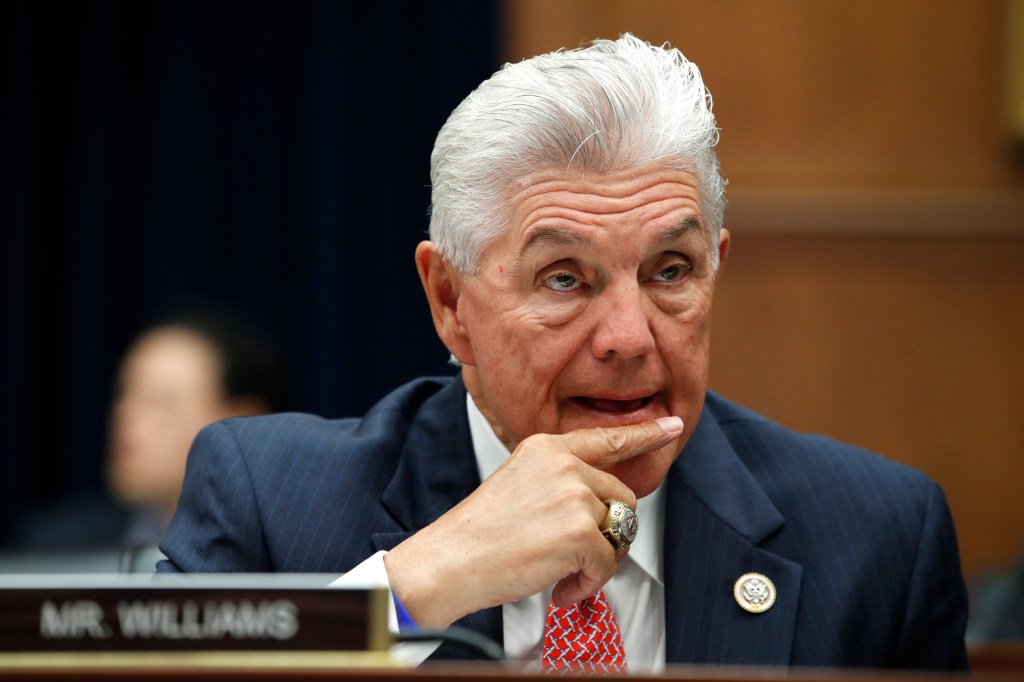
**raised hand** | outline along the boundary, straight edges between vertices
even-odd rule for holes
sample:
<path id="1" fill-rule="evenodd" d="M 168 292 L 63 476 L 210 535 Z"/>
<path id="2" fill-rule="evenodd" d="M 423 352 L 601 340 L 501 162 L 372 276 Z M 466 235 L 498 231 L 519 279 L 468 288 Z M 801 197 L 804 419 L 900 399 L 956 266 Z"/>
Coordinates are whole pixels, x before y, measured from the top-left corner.
<path id="1" fill-rule="evenodd" d="M 684 423 L 676 416 L 624 427 L 583 429 L 559 435 L 538 434 L 522 441 L 505 463 L 462 503 L 388 553 L 384 558 L 391 586 L 418 625 L 442 628 L 468 613 L 532 595 L 555 583 L 553 600 L 564 607 L 596 593 L 613 574 L 628 550 L 615 550 L 598 528 L 608 511 L 604 500 L 616 499 L 636 508 L 636 497 L 632 490 L 602 469 L 668 445 L 682 433 Z"/>

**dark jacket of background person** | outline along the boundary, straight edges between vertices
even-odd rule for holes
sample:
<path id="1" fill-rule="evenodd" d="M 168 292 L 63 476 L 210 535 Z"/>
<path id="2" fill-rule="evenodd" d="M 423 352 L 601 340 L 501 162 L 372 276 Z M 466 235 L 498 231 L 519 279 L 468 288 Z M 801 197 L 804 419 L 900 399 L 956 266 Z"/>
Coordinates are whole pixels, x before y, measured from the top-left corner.
<path id="1" fill-rule="evenodd" d="M 79 494 L 51 507 L 35 510 L 19 528 L 11 549 L 21 552 L 63 553 L 61 571 L 88 570 L 94 564 L 83 555 L 80 563 L 71 553 L 156 546 L 177 506 L 189 447 L 201 427 L 231 416 L 256 415 L 283 409 L 287 403 L 286 374 L 271 339 L 264 333 L 224 313 L 189 313 L 165 319 L 142 332 L 125 353 L 115 384 L 116 396 L 110 410 L 110 432 L 105 470 L 107 493 Z"/>
<path id="2" fill-rule="evenodd" d="M 417 296 L 415 271 L 401 267 L 426 229 L 429 182 L 427 159 L 437 129 L 465 93 L 497 67 L 497 3 L 384 0 L 370 3 L 257 1 L 246 3 L 49 3 L 15 0 L 0 4 L 0 138 L 0 252 L 4 267 L 0 415 L 0 548 L 9 542 L 29 510 L 99 494 L 104 482 L 105 425 L 117 363 L 132 338 L 158 311 L 214 302 L 276 332 L 294 374 L 294 408 L 328 415 L 361 414 L 384 392 L 415 376 L 443 371 L 447 357 Z"/>

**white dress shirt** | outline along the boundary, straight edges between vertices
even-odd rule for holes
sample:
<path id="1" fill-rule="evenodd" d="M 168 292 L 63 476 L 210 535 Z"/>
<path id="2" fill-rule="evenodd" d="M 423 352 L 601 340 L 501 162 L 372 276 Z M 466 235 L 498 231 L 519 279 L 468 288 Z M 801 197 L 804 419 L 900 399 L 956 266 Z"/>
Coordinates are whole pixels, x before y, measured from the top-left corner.
<path id="1" fill-rule="evenodd" d="M 621 630 L 628 668 L 632 672 L 661 672 L 665 663 L 665 603 L 661 552 L 664 524 L 664 494 L 662 485 L 652 494 L 638 501 L 637 515 L 640 522 L 637 536 L 615 574 L 603 589 Z M 543 592 L 502 606 L 505 651 L 509 660 L 518 660 L 539 668 L 546 619 L 553 585 Z M 510 454 L 490 425 L 467 393 L 467 409 L 473 446 L 481 481 L 490 476 Z M 375 585 L 390 587 L 383 561 L 384 552 L 378 552 L 332 584 L 339 586 Z M 422 662 L 437 648 L 438 644 L 404 644 L 393 648 L 392 653 L 413 666 Z M 392 603 L 389 621 L 393 631 L 397 631 L 397 622 Z"/>

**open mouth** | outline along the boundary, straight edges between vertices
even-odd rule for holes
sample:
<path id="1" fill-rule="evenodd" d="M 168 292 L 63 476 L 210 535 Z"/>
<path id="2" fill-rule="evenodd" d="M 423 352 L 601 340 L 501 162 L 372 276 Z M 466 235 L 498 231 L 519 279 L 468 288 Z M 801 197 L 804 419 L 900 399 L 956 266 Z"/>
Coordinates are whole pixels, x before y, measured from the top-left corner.
<path id="1" fill-rule="evenodd" d="M 642 409 L 648 405 L 654 396 L 649 396 L 638 398 L 625 400 L 585 397 L 573 397 L 574 401 L 590 410 L 601 412 L 616 414 L 624 414 L 634 412 Z"/>

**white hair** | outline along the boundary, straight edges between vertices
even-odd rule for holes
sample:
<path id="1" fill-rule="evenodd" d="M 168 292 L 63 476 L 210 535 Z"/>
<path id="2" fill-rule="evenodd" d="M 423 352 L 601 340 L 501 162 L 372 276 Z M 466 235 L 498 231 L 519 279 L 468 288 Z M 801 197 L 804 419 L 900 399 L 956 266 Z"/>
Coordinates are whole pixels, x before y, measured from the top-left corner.
<path id="1" fill-rule="evenodd" d="M 626 33 L 617 40 L 595 40 L 589 47 L 541 55 L 515 64 L 507 64 L 476 89 L 454 111 L 438 134 L 431 158 L 432 198 L 430 236 L 440 253 L 462 272 L 475 273 L 481 251 L 509 226 L 509 189 L 523 176 L 541 170 L 573 168 L 595 172 L 657 164 L 694 173 L 698 177 L 702 218 L 711 236 L 713 265 L 717 269 L 719 236 L 724 212 L 724 187 L 715 150 L 718 137 L 710 92 L 706 89 L 697 66 L 667 44 L 657 47 Z"/>

